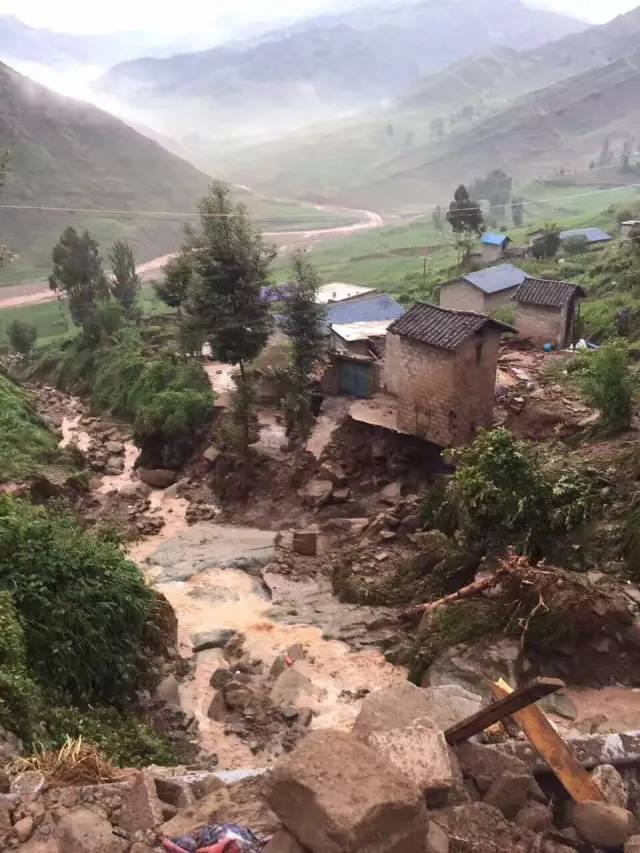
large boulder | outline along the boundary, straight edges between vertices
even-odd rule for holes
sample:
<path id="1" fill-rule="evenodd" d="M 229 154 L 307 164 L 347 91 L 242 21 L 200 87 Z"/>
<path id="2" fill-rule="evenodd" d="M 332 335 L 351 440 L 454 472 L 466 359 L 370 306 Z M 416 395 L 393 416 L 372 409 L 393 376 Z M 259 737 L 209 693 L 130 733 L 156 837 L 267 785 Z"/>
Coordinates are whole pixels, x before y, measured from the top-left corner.
<path id="1" fill-rule="evenodd" d="M 120 827 L 130 833 L 153 829 L 163 823 L 164 818 L 162 805 L 158 796 L 154 777 L 149 772 L 143 772 L 138 775 L 124 800 L 119 820 Z"/>
<path id="2" fill-rule="evenodd" d="M 278 675 L 271 690 L 270 697 L 273 704 L 281 708 L 299 705 L 307 705 L 315 691 L 312 681 L 293 667 L 288 667 Z"/>
<path id="3" fill-rule="evenodd" d="M 126 848 L 125 842 L 113 834 L 112 826 L 101 814 L 88 808 L 77 807 L 63 817 L 58 826 L 58 832 L 60 839 L 60 850 L 66 853 L 122 853 Z"/>
<path id="4" fill-rule="evenodd" d="M 266 787 L 267 800 L 286 828 L 304 846 L 317 853 L 424 853 L 428 828 L 428 820 L 424 801 L 414 784 L 369 747 L 343 732 L 324 730 L 309 734 L 289 756 L 279 762 L 272 772 Z"/>
<path id="5" fill-rule="evenodd" d="M 142 482 L 154 488 L 164 489 L 170 486 L 176 481 L 177 475 L 175 471 L 168 469 L 147 469 L 141 468 L 137 471 Z"/>
<path id="6" fill-rule="evenodd" d="M 517 673 L 520 667 L 522 653 L 517 639 L 508 637 L 496 638 L 484 638 L 473 644 L 462 643 L 451 647 L 442 653 L 435 659 L 426 672 L 423 686 L 439 687 L 443 685 L 458 685 L 490 702 L 494 699 L 487 681 L 503 678 L 512 685 L 517 684 Z"/>
<path id="7" fill-rule="evenodd" d="M 448 746 L 442 733 L 419 721 L 415 721 L 404 728 L 370 732 L 366 738 L 366 743 L 379 755 L 385 759 L 416 786 L 426 796 L 429 803 L 434 795 L 450 792 L 454 784 L 454 773 Z"/>
<path id="8" fill-rule="evenodd" d="M 438 687 L 421 688 L 429 704 L 428 715 L 438 729 L 444 731 L 481 710 L 483 703 L 480 696 L 465 689 L 461 685 L 451 684 Z"/>
<path id="9" fill-rule="evenodd" d="M 438 816 L 438 822 L 451 838 L 457 838 L 454 849 L 458 851 L 466 850 L 481 853 L 531 853 L 535 848 L 536 836 L 530 830 L 508 822 L 499 810 L 485 803 L 475 802 L 462 805 L 440 812 Z M 541 847 L 545 851 L 549 848 Z"/>
<path id="10" fill-rule="evenodd" d="M 333 489 L 333 485 L 330 480 L 314 479 L 307 483 L 305 487 L 301 490 L 301 496 L 304 504 L 313 508 L 319 508 L 328 503 L 331 497 Z"/>
<path id="11" fill-rule="evenodd" d="M 354 724 L 353 731 L 353 736 L 366 742 L 367 738 L 372 732 L 389 731 L 399 729 L 418 721 L 425 723 L 430 721 L 429 713 L 430 705 L 428 698 L 423 690 L 410 682 L 404 681 L 371 693 L 364 700 Z"/>
<path id="12" fill-rule="evenodd" d="M 618 770 L 613 765 L 599 765 L 593 771 L 591 775 L 594 782 L 602 792 L 604 798 L 607 803 L 626 809 L 628 802 L 628 796 L 624 781 Z"/>
<path id="13" fill-rule="evenodd" d="M 493 782 L 484 797 L 484 802 L 500 810 L 508 820 L 513 820 L 521 809 L 526 805 L 531 794 L 535 792 L 535 782 L 529 773 L 516 773 L 508 772 Z"/>
<path id="14" fill-rule="evenodd" d="M 528 771 L 526 764 L 518 758 L 507 754 L 493 746 L 479 744 L 472 741 L 466 741 L 456 746 L 456 752 L 461 770 L 464 776 L 473 780 L 482 794 L 486 793 L 494 782 L 502 778 L 507 774 L 522 774 Z"/>
<path id="15" fill-rule="evenodd" d="M 196 653 L 215 648 L 223 648 L 238 633 L 232 629 L 214 629 L 209 631 L 195 633 L 191 635 L 192 651 Z"/>
<path id="16" fill-rule="evenodd" d="M 573 805 L 572 813 L 572 822 L 581 837 L 590 844 L 607 849 L 615 849 L 621 847 L 629 837 L 633 829 L 633 815 L 625 809 L 602 802 L 594 801 L 587 801 Z"/>

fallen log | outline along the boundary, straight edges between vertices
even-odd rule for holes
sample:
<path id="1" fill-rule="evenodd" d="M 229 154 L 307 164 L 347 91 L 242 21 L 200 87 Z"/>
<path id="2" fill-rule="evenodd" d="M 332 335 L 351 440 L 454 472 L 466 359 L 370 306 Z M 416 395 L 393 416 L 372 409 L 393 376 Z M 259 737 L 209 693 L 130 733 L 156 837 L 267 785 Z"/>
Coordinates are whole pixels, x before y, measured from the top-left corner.
<path id="1" fill-rule="evenodd" d="M 514 691 L 446 730 L 444 734 L 447 742 L 451 745 L 461 742 L 520 710 L 556 691 L 565 687 L 564 682 L 559 679 L 540 677 L 535 679 L 529 684 Z"/>
<path id="2" fill-rule="evenodd" d="M 471 583 L 461 588 L 455 592 L 445 596 L 432 602 L 423 603 L 406 608 L 402 613 L 405 618 L 412 618 L 430 612 L 438 608 L 452 603 L 461 600 L 473 597 L 479 593 L 496 585 L 503 576 L 511 572 L 511 567 L 504 566 L 497 569 L 493 575 Z"/>

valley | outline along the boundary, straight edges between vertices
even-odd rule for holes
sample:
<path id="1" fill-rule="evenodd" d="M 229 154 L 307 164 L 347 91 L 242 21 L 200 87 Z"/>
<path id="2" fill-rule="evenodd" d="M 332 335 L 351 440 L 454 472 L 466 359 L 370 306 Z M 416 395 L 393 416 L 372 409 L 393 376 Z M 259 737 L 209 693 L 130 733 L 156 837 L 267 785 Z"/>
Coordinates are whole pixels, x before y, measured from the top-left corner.
<path id="1" fill-rule="evenodd" d="M 7 0 L 0 18 L 0 851 L 31 853 L 639 853 L 640 841 L 640 10 L 627 0 L 605 9 L 549 0 L 544 8 L 518 0 L 304 0 L 275 8 L 260 0 L 149 9 L 141 29 L 141 8 L 23 5 Z"/>

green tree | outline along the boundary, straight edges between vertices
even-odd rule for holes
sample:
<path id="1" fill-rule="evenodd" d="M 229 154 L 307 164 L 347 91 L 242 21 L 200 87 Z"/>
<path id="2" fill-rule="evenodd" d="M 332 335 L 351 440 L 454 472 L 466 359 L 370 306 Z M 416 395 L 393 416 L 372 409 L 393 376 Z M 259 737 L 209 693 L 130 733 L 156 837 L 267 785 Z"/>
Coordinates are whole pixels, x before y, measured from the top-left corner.
<path id="1" fill-rule="evenodd" d="M 185 355 L 193 349 L 192 341 L 193 331 L 198 339 L 197 328 L 198 324 L 191 322 L 185 316 L 183 308 L 186 304 L 194 275 L 193 264 L 193 259 L 189 250 L 184 250 L 170 259 L 163 269 L 164 279 L 153 284 L 154 289 L 160 299 L 168 306 L 176 310 L 179 329 L 179 340 L 183 359 L 187 360 Z"/>
<path id="2" fill-rule="evenodd" d="M 471 199 L 465 186 L 461 184 L 455 191 L 454 198 L 450 205 L 446 217 L 455 237 L 459 261 L 462 254 L 466 257 L 470 254 L 473 237 L 481 235 L 484 222 L 483 214 L 478 203 Z"/>
<path id="3" fill-rule="evenodd" d="M 265 245 L 260 234 L 253 227 L 245 207 L 240 204 L 233 205 L 228 186 L 220 182 L 213 182 L 208 195 L 200 202 L 201 230 L 192 239 L 194 251 L 194 280 L 189 289 L 188 310 L 194 321 L 200 325 L 215 357 L 221 361 L 237 365 L 239 369 L 237 382 L 242 399 L 251 400 L 246 385 L 251 381 L 245 366 L 258 355 L 267 342 L 272 326 L 268 303 L 262 294 L 262 288 L 268 284 L 269 267 L 276 253 L 275 247 Z M 250 419 L 248 413 L 241 428 L 240 451 L 247 460 L 250 434 Z M 242 410 L 247 413 L 250 407 L 245 405 Z"/>
<path id="4" fill-rule="evenodd" d="M 32 350 L 37 339 L 37 330 L 34 325 L 15 319 L 9 326 L 7 332 L 10 345 L 17 352 L 24 356 L 28 356 Z"/>
<path id="5" fill-rule="evenodd" d="M 475 181 L 470 190 L 471 194 L 475 197 L 488 200 L 492 214 L 496 216 L 504 216 L 505 212 L 505 208 L 508 203 L 511 196 L 512 183 L 512 179 L 503 169 L 499 168 L 492 171 L 483 179 Z"/>
<path id="6" fill-rule="evenodd" d="M 563 251 L 566 255 L 571 256 L 583 253 L 588 251 L 589 245 L 587 238 L 583 235 L 577 235 L 566 239 L 563 243 Z"/>
<path id="7" fill-rule="evenodd" d="M 312 265 L 306 252 L 302 249 L 295 252 L 292 258 L 292 279 L 285 293 L 282 305 L 282 328 L 292 341 L 292 355 L 290 375 L 291 385 L 287 401 L 287 410 L 290 420 L 288 431 L 294 430 L 302 436 L 306 436 L 311 426 L 311 393 L 309 383 L 309 378 L 321 355 L 323 346 L 323 333 L 322 324 L 325 314 L 325 307 L 317 302 L 317 298 L 320 285 L 320 278 Z"/>
<path id="8" fill-rule="evenodd" d="M 590 367 L 583 379 L 583 390 L 589 403 L 599 410 L 604 424 L 612 430 L 622 430 L 630 427 L 633 405 L 634 383 L 629 364 L 628 347 L 624 341 L 613 341 L 590 356 Z"/>
<path id="9" fill-rule="evenodd" d="M 432 212 L 432 221 L 435 229 L 439 232 L 443 231 L 444 225 L 444 220 L 442 207 L 440 205 L 436 205 Z"/>
<path id="10" fill-rule="evenodd" d="M 512 220 L 514 227 L 519 227 L 523 225 L 524 217 L 523 201 L 519 198 L 513 198 L 511 204 L 511 208 Z"/>
<path id="11" fill-rule="evenodd" d="M 535 258 L 539 260 L 544 259 L 551 258 L 555 256 L 561 244 L 560 231 L 555 223 L 546 223 L 543 227 L 540 235 L 534 241 L 532 247 L 532 251 Z"/>
<path id="12" fill-rule="evenodd" d="M 50 289 L 60 296 L 67 296 L 71 316 L 75 324 L 82 327 L 86 334 L 91 335 L 91 320 L 97 301 L 108 296 L 108 285 L 98 250 L 98 244 L 86 230 L 81 236 L 73 227 L 69 227 L 64 232 L 52 252 L 53 270 L 49 278 Z"/>
<path id="13" fill-rule="evenodd" d="M 139 289 L 141 284 L 140 279 L 136 272 L 136 265 L 134 253 L 130 245 L 125 241 L 118 240 L 113 245 L 108 257 L 112 272 L 112 278 L 110 284 L 111 295 L 122 305 L 125 313 L 129 314 L 134 307 Z"/>

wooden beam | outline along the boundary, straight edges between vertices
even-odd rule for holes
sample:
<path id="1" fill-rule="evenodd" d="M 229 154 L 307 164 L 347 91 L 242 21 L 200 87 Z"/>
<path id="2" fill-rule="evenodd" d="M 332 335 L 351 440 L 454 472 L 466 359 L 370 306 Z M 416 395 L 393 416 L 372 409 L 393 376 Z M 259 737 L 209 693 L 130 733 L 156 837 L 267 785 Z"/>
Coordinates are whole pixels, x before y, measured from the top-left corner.
<path id="1" fill-rule="evenodd" d="M 555 730 L 541 709 L 536 704 L 516 711 L 513 715 L 535 749 L 548 764 L 574 801 L 578 803 L 590 800 L 605 801 L 601 791 L 577 759 L 568 745 Z M 497 683 L 491 683 L 491 688 L 496 698 L 500 699 L 514 694 L 513 689 L 501 678 Z"/>
<path id="2" fill-rule="evenodd" d="M 560 679 L 539 677 L 533 680 L 530 684 L 514 691 L 446 730 L 444 734 L 447 741 L 450 745 L 464 741 L 495 723 L 538 700 L 566 686 Z"/>

